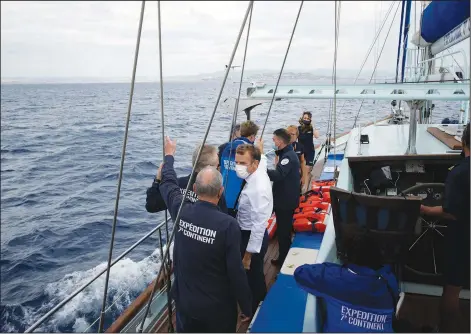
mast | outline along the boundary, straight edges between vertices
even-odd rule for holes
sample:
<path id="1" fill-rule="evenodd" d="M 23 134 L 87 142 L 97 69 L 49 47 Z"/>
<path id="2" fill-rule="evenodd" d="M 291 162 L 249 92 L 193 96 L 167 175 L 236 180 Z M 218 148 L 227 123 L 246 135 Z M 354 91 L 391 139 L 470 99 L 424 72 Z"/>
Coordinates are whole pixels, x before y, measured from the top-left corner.
<path id="1" fill-rule="evenodd" d="M 406 53 L 408 41 L 408 36 L 410 25 L 411 2 L 411 1 L 412 0 L 407 0 L 405 12 L 406 12 L 405 17 L 404 27 L 403 52 L 402 56 L 401 77 L 401 82 L 405 81 L 404 80 L 404 74 L 406 58 Z"/>
<path id="2" fill-rule="evenodd" d="M 401 13 L 400 26 L 399 36 L 397 53 L 396 68 L 396 72 L 395 81 L 397 84 L 398 80 L 399 62 L 401 50 L 402 35 L 402 31 L 404 19 L 404 14 L 405 0 L 403 0 L 402 3 Z"/>

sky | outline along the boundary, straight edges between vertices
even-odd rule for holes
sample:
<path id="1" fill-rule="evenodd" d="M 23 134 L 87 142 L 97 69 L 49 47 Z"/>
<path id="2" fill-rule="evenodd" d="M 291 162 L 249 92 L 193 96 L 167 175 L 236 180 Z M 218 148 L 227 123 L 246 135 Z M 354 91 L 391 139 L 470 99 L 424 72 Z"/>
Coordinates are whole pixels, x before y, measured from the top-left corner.
<path id="1" fill-rule="evenodd" d="M 132 69 L 141 7 L 141 2 L 59 1 L 1 1 L 1 78 L 74 78 L 79 77 L 102 78 L 130 78 Z M 161 1 L 163 66 L 164 77 L 186 76 L 223 71 L 228 62 L 249 1 Z M 279 71 L 301 1 L 255 1 L 246 62 L 246 70 L 268 70 Z M 334 55 L 334 1 L 308 1 L 304 4 L 286 64 L 285 70 L 308 71 L 332 68 Z M 391 3 L 387 1 L 342 1 L 340 19 L 337 68 L 355 71 L 359 69 L 377 30 Z M 157 1 L 147 1 L 145 11 L 137 73 L 137 77 L 159 78 Z M 384 48 L 378 67 L 379 72 L 394 73 L 396 61 L 400 13 L 399 9 Z M 395 5 L 379 39 L 379 46 L 375 48 L 365 67 L 371 73 L 374 62 L 384 41 L 396 7 Z M 233 64 L 241 65 L 246 35 L 245 30 Z M 414 31 L 414 9 L 413 5 L 411 27 Z M 416 18 L 420 16 L 420 4 L 417 4 Z M 469 38 L 465 47 L 469 51 Z"/>

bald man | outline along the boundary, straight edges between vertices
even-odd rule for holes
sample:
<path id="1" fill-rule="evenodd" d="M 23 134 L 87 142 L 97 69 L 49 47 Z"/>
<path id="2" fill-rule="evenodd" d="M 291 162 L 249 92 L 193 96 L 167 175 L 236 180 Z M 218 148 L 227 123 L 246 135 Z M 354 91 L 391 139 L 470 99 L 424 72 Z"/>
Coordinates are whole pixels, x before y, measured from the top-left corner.
<path id="1" fill-rule="evenodd" d="M 174 246 L 174 270 L 175 282 L 172 286 L 172 296 L 176 303 L 177 332 L 235 332 L 237 323 L 237 304 L 239 304 L 245 321 L 252 315 L 251 294 L 240 253 L 241 232 L 236 219 L 222 212 L 217 205 L 223 195 L 222 176 L 215 167 L 207 166 L 198 173 L 193 188 L 198 198 L 196 202 L 185 201 L 179 221 L 174 225 L 177 229 Z M 183 198 L 173 166 L 176 144 L 167 137 L 165 145 L 165 159 L 161 169 L 162 178 L 159 189 L 174 222 Z"/>

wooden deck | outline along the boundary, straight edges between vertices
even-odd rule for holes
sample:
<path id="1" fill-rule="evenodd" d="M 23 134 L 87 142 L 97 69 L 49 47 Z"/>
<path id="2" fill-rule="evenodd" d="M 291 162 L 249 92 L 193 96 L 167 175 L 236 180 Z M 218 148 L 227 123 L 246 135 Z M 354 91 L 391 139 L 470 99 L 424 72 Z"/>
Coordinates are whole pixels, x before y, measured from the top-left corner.
<path id="1" fill-rule="evenodd" d="M 279 272 L 279 268 L 271 264 L 271 259 L 278 258 L 278 242 L 276 238 L 270 241 L 265 258 L 264 265 L 265 281 L 267 286 L 267 290 L 269 290 L 275 281 L 277 276 Z M 153 333 L 168 333 L 168 325 L 166 321 L 166 312 L 163 320 L 158 322 L 154 329 Z M 250 322 L 241 323 L 239 318 L 237 326 L 237 333 L 243 333 L 247 331 Z M 172 319 L 173 325 L 175 329 L 176 318 L 174 312 Z"/>
<path id="2" fill-rule="evenodd" d="M 278 242 L 276 238 L 272 240 L 271 239 L 265 256 L 264 267 L 265 281 L 267 286 L 267 290 L 269 290 L 275 281 L 277 276 L 279 272 L 279 268 L 271 264 L 271 259 L 274 259 L 278 257 Z M 237 326 L 237 333 L 246 333 L 250 322 L 240 323 L 240 317 Z"/>
<path id="3" fill-rule="evenodd" d="M 435 328 L 438 326 L 439 316 L 439 309 L 440 297 L 435 296 L 412 294 L 406 294 L 404 301 L 398 312 L 397 317 L 399 319 L 405 320 L 419 329 L 423 327 Z M 460 302 L 461 314 L 463 318 L 461 324 L 457 324 L 456 332 L 470 333 L 470 301 L 461 299 Z"/>

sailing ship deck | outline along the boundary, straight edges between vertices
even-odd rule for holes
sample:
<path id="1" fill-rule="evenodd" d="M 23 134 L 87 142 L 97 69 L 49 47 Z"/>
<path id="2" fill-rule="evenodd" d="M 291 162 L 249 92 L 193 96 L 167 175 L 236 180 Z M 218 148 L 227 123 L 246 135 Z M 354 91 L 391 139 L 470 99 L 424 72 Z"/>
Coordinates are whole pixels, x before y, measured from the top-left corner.
<path id="1" fill-rule="evenodd" d="M 267 286 L 267 290 L 269 290 L 275 281 L 279 271 L 279 268 L 271 264 L 271 259 L 278 258 L 278 242 L 276 238 L 270 240 L 267 251 L 264 261 L 264 267 L 265 281 Z M 164 333 L 168 332 L 167 324 L 166 320 L 161 322 L 157 323 L 154 333 Z M 249 322 L 242 323 L 238 317 L 237 329 L 237 333 L 246 333 L 249 326 Z M 172 319 L 173 325 L 175 329 L 176 318 L 174 312 Z"/>

